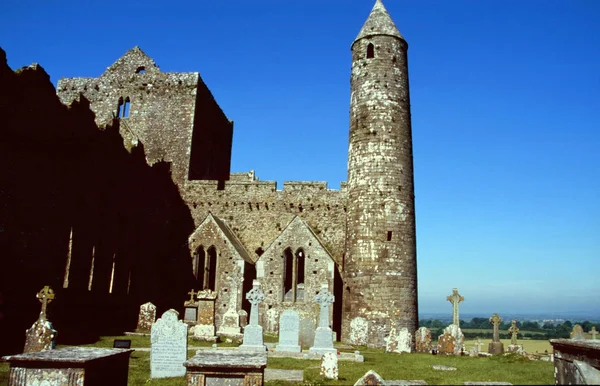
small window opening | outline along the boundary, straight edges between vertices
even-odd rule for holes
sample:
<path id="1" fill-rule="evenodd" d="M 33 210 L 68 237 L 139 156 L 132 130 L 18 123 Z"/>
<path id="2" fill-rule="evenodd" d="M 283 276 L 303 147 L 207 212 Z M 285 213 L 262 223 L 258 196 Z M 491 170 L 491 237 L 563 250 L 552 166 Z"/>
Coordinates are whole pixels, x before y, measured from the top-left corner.
<path id="1" fill-rule="evenodd" d="M 130 109 L 130 98 L 128 97 L 124 100 L 124 104 L 122 98 L 119 99 L 119 117 L 123 118 L 127 118 L 129 117 Z"/>
<path id="2" fill-rule="evenodd" d="M 145 67 L 143 66 L 136 68 L 136 74 L 142 74 L 146 73 Z"/>
<path id="3" fill-rule="evenodd" d="M 374 46 L 371 42 L 367 47 L 367 59 L 372 58 L 374 58 Z"/>
<path id="4" fill-rule="evenodd" d="M 391 241 L 392 239 L 392 231 L 388 231 L 387 234 L 387 241 Z"/>

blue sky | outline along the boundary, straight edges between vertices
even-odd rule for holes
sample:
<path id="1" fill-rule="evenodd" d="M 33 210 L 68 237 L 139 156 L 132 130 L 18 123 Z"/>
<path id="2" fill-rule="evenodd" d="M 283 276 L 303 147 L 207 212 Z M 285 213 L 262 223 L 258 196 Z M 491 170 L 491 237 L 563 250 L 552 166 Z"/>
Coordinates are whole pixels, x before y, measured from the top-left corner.
<path id="1" fill-rule="evenodd" d="M 583 311 L 600 314 L 600 169 L 600 0 L 453 0 L 388 0 L 383 2 L 408 42 L 414 149 L 420 311 L 425 312 L 452 312 L 444 297 L 456 286 L 465 298 L 461 313 Z M 328 181 L 330 188 L 339 188 L 339 182 L 346 180 L 349 104 L 350 46 L 372 8 L 373 0 L 318 0 L 120 1 L 38 1 L 4 0 L 0 20 L 0 42 L 13 69 L 38 61 L 46 70 L 54 84 L 62 77 L 96 77 L 129 49 L 138 44 L 165 71 L 198 71 L 229 118 L 235 120 L 232 171 L 255 170 L 261 180 L 310 180 Z"/>

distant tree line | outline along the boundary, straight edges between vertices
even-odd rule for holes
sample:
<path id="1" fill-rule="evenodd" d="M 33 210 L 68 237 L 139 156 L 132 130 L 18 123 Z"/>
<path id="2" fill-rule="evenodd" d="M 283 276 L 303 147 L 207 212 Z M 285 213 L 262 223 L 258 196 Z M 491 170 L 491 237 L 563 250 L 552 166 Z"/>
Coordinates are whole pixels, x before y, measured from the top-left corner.
<path id="1" fill-rule="evenodd" d="M 517 338 L 522 339 L 545 340 L 559 338 L 570 338 L 570 334 L 575 324 L 580 324 L 585 332 L 589 332 L 594 325 L 600 332 L 600 324 L 588 321 L 578 322 L 572 322 L 568 320 L 560 324 L 546 323 L 542 325 L 534 321 L 517 321 L 517 326 L 520 330 Z M 493 335 L 492 326 L 488 318 L 474 318 L 469 321 L 460 320 L 460 327 L 466 339 L 473 339 L 478 338 L 487 339 L 491 339 Z M 419 322 L 420 327 L 426 327 L 431 330 L 432 338 L 436 338 L 443 333 L 443 329 L 448 325 L 440 320 L 434 319 L 426 319 Z M 499 325 L 500 335 L 500 339 L 511 339 L 511 334 L 507 332 L 511 325 L 511 320 L 504 321 Z M 483 330 L 481 331 L 464 331 L 466 330 Z"/>

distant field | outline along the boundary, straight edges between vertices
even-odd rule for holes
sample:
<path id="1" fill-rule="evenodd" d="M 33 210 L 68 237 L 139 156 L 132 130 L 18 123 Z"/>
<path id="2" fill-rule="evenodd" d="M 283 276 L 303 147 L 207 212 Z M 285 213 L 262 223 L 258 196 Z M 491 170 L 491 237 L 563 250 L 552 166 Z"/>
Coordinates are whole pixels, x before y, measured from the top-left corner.
<path id="1" fill-rule="evenodd" d="M 461 328 L 462 333 L 463 332 L 476 333 L 493 333 L 493 329 L 477 329 Z M 544 333 L 542 332 L 536 331 L 520 330 L 519 332 L 519 336 L 521 336 L 526 333 L 528 334 L 537 335 L 544 335 Z M 502 334 L 507 334 L 510 333 L 506 330 L 500 330 L 499 332 Z"/>

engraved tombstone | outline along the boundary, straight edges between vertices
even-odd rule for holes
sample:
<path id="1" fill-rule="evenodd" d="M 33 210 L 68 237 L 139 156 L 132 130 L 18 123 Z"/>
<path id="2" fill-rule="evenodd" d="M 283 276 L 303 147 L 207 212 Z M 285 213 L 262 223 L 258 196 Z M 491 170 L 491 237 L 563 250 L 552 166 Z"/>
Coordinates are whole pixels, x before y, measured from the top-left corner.
<path id="1" fill-rule="evenodd" d="M 152 325 L 155 321 L 156 317 L 156 307 L 152 302 L 148 302 L 141 305 L 138 318 L 138 322 L 136 332 L 143 333 L 147 332 L 150 333 Z"/>
<path id="2" fill-rule="evenodd" d="M 199 293 L 192 289 L 188 294 L 190 295 L 190 299 L 184 302 L 184 322 L 188 324 L 196 324 L 198 316 L 198 303 L 194 300 L 194 296 Z"/>
<path id="3" fill-rule="evenodd" d="M 215 332 L 215 301 L 217 297 L 216 293 L 209 289 L 201 291 L 197 292 L 198 308 L 198 316 L 195 328 L 194 329 L 194 338 L 199 340 L 212 341 L 216 341 L 217 339 Z"/>
<path id="4" fill-rule="evenodd" d="M 152 327 L 151 332 L 151 357 L 150 355 L 151 378 L 159 378 L 184 376 L 186 372 L 184 364 L 187 358 L 187 332 L 188 326 L 178 319 L 179 313 L 171 308 L 163 314 Z"/>
<path id="5" fill-rule="evenodd" d="M 337 353 L 337 350 L 333 346 L 333 340 L 332 331 L 329 325 L 329 310 L 330 304 L 334 303 L 334 295 L 329 292 L 327 284 L 322 284 L 320 292 L 314 297 L 315 301 L 320 305 L 319 324 L 315 332 L 315 336 L 314 343 L 310 350 L 311 353 L 316 353 L 321 355 L 330 352 Z"/>
<path id="6" fill-rule="evenodd" d="M 279 323 L 279 343 L 276 347 L 276 352 L 301 352 L 301 348 L 298 343 L 299 341 L 299 328 L 300 320 L 298 312 L 291 309 L 289 309 L 282 312 Z"/>
<path id="7" fill-rule="evenodd" d="M 584 332 L 582 326 L 578 324 L 575 324 L 570 335 L 570 338 L 573 340 L 585 340 L 585 337 Z"/>
<path id="8" fill-rule="evenodd" d="M 41 311 L 38 318 L 34 323 L 30 329 L 26 330 L 26 340 L 24 348 L 24 353 L 31 353 L 55 349 L 55 340 L 57 332 L 53 327 L 51 322 L 47 318 L 46 312 L 48 304 L 55 298 L 54 291 L 48 286 L 46 286 L 35 295 L 41 303 Z"/>
<path id="9" fill-rule="evenodd" d="M 502 342 L 500 342 L 499 333 L 499 326 L 502 320 L 496 312 L 488 319 L 493 326 L 493 340 L 488 346 L 488 352 L 491 354 L 500 354 L 504 353 L 504 347 Z"/>
<path id="10" fill-rule="evenodd" d="M 263 328 L 258 323 L 258 313 L 259 305 L 264 299 L 264 294 L 260 288 L 260 284 L 258 280 L 253 280 L 253 288 L 247 293 L 246 298 L 251 303 L 250 322 L 244 329 L 243 344 L 238 348 L 243 351 L 258 351 L 263 352 L 267 350 L 267 349 L 263 342 Z"/>
<path id="11" fill-rule="evenodd" d="M 412 337 L 410 333 L 407 328 L 397 328 L 396 325 L 392 325 L 389 335 L 385 338 L 386 344 L 386 352 L 391 352 L 402 353 L 404 352 L 409 353 L 413 350 L 411 350 Z"/>
<path id="12" fill-rule="evenodd" d="M 426 353 L 430 353 L 432 348 L 432 343 L 431 332 L 428 328 L 424 327 L 420 327 L 415 334 L 415 352 Z"/>

